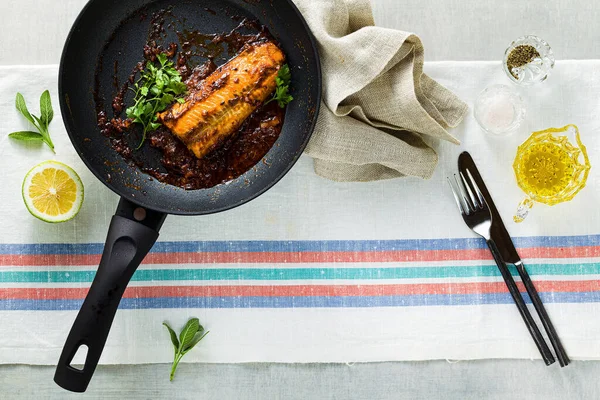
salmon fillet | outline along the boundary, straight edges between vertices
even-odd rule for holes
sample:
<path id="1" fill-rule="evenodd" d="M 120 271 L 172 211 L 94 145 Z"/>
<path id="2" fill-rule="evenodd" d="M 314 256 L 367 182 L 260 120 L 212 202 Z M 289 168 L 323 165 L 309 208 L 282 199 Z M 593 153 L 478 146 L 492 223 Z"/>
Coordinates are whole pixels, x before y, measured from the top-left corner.
<path id="1" fill-rule="evenodd" d="M 285 61 L 285 55 L 275 43 L 268 42 L 246 45 L 239 54 L 210 75 L 187 96 L 184 103 L 176 103 L 164 112 L 158 114 L 158 119 L 195 154 L 196 158 L 202 158 L 218 146 L 238 129 L 254 110 L 264 102 L 275 90 L 278 71 Z"/>

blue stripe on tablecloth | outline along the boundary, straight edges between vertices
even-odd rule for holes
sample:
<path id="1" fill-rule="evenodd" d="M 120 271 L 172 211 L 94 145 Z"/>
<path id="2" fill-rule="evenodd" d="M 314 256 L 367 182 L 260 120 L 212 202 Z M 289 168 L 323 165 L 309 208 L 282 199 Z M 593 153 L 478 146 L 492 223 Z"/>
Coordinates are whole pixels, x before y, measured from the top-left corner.
<path id="1" fill-rule="evenodd" d="M 195 241 L 157 242 L 151 251 L 158 253 L 181 252 L 305 252 L 352 251 L 356 252 L 367 251 L 431 250 L 486 249 L 485 241 L 477 238 L 463 238 L 461 239 L 430 239 L 388 240 L 292 241 Z M 78 255 L 101 254 L 103 249 L 103 244 L 99 243 L 66 244 L 61 243 L 49 243 L 45 244 L 0 244 L 0 254 L 22 254 L 26 255 L 49 254 L 73 254 Z M 545 247 L 571 247 L 594 246 L 600 245 L 600 235 L 586 235 L 582 236 L 539 236 L 514 238 L 515 246 L 522 248 Z"/>
<path id="2" fill-rule="evenodd" d="M 149 298 L 123 298 L 120 304 L 119 309 L 197 308 L 359 308 L 382 307 L 425 306 L 456 306 L 490 304 L 510 304 L 514 302 L 508 293 L 494 293 L 493 294 L 441 295 L 374 296 L 304 297 L 187 297 Z M 63 310 L 79 310 L 83 300 L 28 300 L 0 300 L 0 310 L 33 310 L 40 311 Z M 566 293 L 539 293 L 545 303 L 585 303 L 600 302 L 600 292 L 568 292 Z M 529 298 L 524 294 L 525 301 L 530 303 Z"/>

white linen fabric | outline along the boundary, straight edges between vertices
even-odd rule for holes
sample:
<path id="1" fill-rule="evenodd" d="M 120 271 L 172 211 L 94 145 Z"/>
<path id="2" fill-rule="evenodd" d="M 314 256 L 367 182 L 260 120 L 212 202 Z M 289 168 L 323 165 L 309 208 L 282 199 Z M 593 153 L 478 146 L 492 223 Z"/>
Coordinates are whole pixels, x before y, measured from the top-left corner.
<path id="1" fill-rule="evenodd" d="M 463 144 L 437 143 L 441 163 L 431 180 L 405 179 L 363 183 L 336 183 L 316 177 L 307 156 L 272 190 L 246 206 L 209 217 L 168 217 L 154 253 L 136 275 L 114 323 L 101 363 L 169 363 L 173 353 L 163 321 L 180 328 L 190 316 L 197 316 L 211 333 L 184 362 L 334 362 L 501 358 L 538 358 L 538 353 L 483 246 L 462 223 L 444 179 L 455 172 L 457 154 L 466 149 L 472 153 L 517 244 L 570 356 L 575 359 L 600 359 L 598 280 L 600 215 L 594 211 L 600 194 L 597 167 L 600 163 L 599 123 L 593 118 L 599 107 L 600 61 L 560 61 L 548 83 L 524 92 L 530 115 L 522 131 L 502 139 L 483 134 L 470 114 L 455 132 Z M 87 171 L 70 144 L 58 112 L 50 128 L 58 153 L 7 139 L 8 132 L 29 128 L 13 107 L 14 93 L 21 91 L 35 114 L 40 91 L 49 87 L 56 107 L 57 66 L 0 67 L 0 114 L 0 168 L 2 172 L 0 247 L 0 363 L 55 364 L 94 269 L 117 198 Z M 514 225 L 510 218 L 522 195 L 515 183 L 511 167 L 517 146 L 531 131 L 571 123 L 579 125 L 593 165 L 587 187 L 571 202 L 552 207 L 536 206 L 525 224 Z M 60 225 L 48 225 L 31 217 L 23 205 L 20 192 L 22 179 L 30 167 L 47 159 L 56 159 L 75 167 L 86 185 L 86 200 L 76 220 Z M 489 84 L 508 82 L 498 62 L 442 62 L 425 64 L 426 73 L 470 103 Z M 157 256 L 157 252 L 172 254 L 173 262 Z"/>

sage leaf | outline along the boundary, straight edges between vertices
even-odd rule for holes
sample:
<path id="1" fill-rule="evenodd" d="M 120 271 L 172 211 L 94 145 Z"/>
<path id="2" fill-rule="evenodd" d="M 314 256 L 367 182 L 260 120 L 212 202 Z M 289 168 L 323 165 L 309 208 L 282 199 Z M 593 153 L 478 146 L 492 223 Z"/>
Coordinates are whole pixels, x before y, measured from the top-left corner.
<path id="1" fill-rule="evenodd" d="M 31 131 L 21 131 L 17 132 L 14 132 L 9 134 L 8 136 L 13 139 L 21 141 L 43 141 L 43 137 L 39 133 Z"/>
<path id="2" fill-rule="evenodd" d="M 195 335 L 199 331 L 200 327 L 199 318 L 191 318 L 187 323 L 181 332 L 179 338 L 180 346 L 180 350 L 184 348 L 193 340 Z"/>
<path id="3" fill-rule="evenodd" d="M 179 342 L 176 334 L 174 330 L 165 322 L 163 322 L 163 325 L 168 329 L 172 343 L 174 347 L 175 352 L 176 354 L 179 348 Z"/>
<path id="4" fill-rule="evenodd" d="M 50 94 L 48 90 L 47 90 L 42 93 L 40 100 L 40 105 L 41 119 L 40 117 L 42 123 L 46 129 L 52 120 L 54 115 L 53 109 L 52 107 Z"/>
<path id="5" fill-rule="evenodd" d="M 200 329 L 196 334 L 191 342 L 186 345 L 182 350 L 182 354 L 185 354 L 195 347 L 209 332 L 210 331 L 204 331 L 204 329 Z"/>
<path id="6" fill-rule="evenodd" d="M 34 120 L 32 116 L 29 112 L 26 105 L 25 100 L 22 94 L 17 92 L 15 104 L 18 111 L 30 122 L 35 125 L 35 124 Z"/>

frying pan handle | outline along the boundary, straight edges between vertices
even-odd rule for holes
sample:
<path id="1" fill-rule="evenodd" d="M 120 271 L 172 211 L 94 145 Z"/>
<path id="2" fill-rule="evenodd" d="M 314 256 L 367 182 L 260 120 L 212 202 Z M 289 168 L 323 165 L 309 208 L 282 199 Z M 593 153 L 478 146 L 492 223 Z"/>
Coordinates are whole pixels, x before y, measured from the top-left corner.
<path id="1" fill-rule="evenodd" d="M 77 316 L 66 341 L 55 372 L 54 381 L 63 388 L 75 392 L 85 392 L 97 365 L 107 339 L 112 322 L 126 287 L 133 274 L 158 238 L 158 232 L 167 214 L 159 213 L 141 208 L 122 198 L 115 214 L 112 219 L 98 270 L 83 304 Z M 87 354 L 83 369 L 74 368 L 70 363 L 81 346 L 87 346 Z"/>

